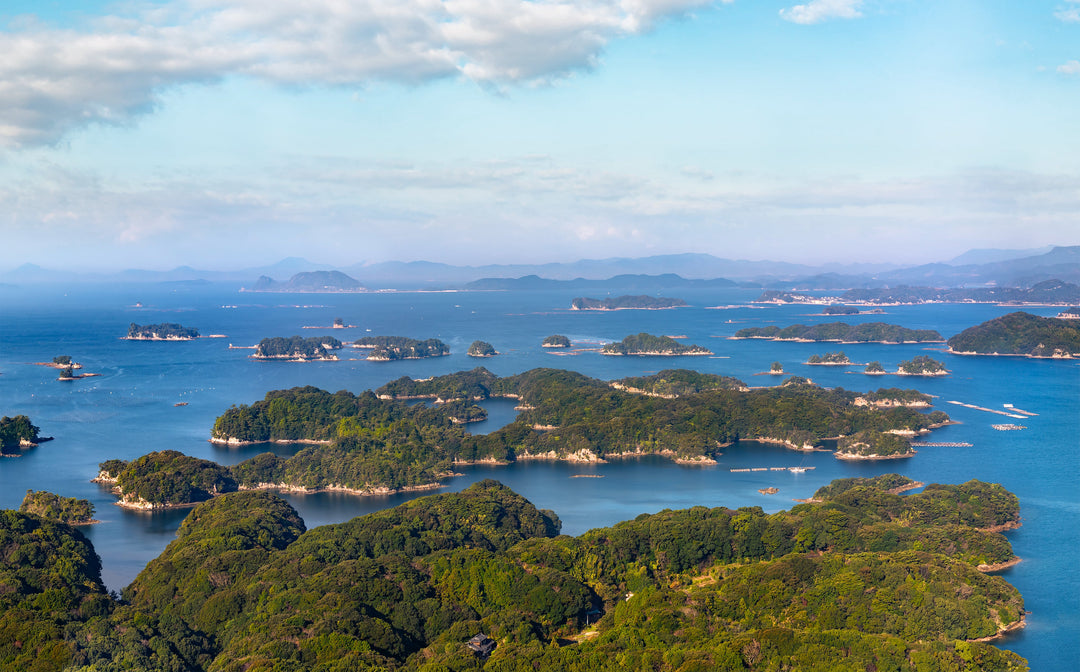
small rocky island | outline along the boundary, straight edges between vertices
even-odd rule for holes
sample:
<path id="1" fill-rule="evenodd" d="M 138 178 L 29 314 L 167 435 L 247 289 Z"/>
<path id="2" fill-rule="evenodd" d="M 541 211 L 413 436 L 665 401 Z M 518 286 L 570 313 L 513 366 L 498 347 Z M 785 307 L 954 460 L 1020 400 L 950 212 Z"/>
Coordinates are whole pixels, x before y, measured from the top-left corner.
<path id="1" fill-rule="evenodd" d="M 256 360 L 269 361 L 286 361 L 297 362 L 320 361 L 335 361 L 339 358 L 330 351 L 343 348 L 342 342 L 332 336 L 323 336 L 306 338 L 297 336 L 287 338 L 283 337 L 265 338 L 261 340 L 251 358 Z"/>
<path id="2" fill-rule="evenodd" d="M 176 341 L 187 341 L 199 338 L 199 329 L 191 328 L 174 323 L 166 323 L 142 325 L 131 322 L 127 334 L 122 340 Z"/>
<path id="3" fill-rule="evenodd" d="M 31 420 L 26 415 L 17 415 L 13 417 L 3 416 L 0 420 L 0 456 L 19 456 L 22 449 L 36 447 L 40 442 L 50 440 L 39 435 L 39 428 L 32 424 Z"/>
<path id="4" fill-rule="evenodd" d="M 1080 323 L 1038 316 L 1023 311 L 1019 311 L 992 319 L 979 325 L 966 329 L 948 340 L 949 352 L 966 355 L 1011 355 L 1038 358 L 1068 358 L 1080 357 Z"/>
<path id="5" fill-rule="evenodd" d="M 101 522 L 93 519 L 94 507 L 90 500 L 62 497 L 47 491 L 38 491 L 28 490 L 18 510 L 22 513 L 26 513 L 72 525 L 86 525 Z"/>
<path id="6" fill-rule="evenodd" d="M 879 361 L 872 361 L 867 364 L 863 372 L 868 375 L 885 375 L 887 372 Z"/>
<path id="7" fill-rule="evenodd" d="M 581 311 L 587 310 L 598 311 L 625 310 L 630 309 L 658 310 L 687 306 L 684 300 L 676 298 L 656 297 L 645 295 L 625 295 L 616 297 L 601 299 L 583 297 L 573 298 L 570 310 Z"/>
<path id="8" fill-rule="evenodd" d="M 499 354 L 490 343 L 483 341 L 477 340 L 470 345 L 467 351 L 467 355 L 471 357 L 484 358 L 493 357 Z"/>
<path id="9" fill-rule="evenodd" d="M 353 343 L 353 347 L 372 350 L 366 359 L 370 361 L 390 361 L 410 359 L 420 359 L 444 356 L 451 354 L 449 348 L 439 339 L 427 339 L 422 341 L 406 337 L 396 336 L 372 336 L 359 338 Z"/>
<path id="10" fill-rule="evenodd" d="M 830 352 L 823 355 L 814 354 L 809 357 L 806 363 L 809 365 L 842 366 L 852 365 L 851 361 L 842 350 L 837 352 Z"/>
<path id="11" fill-rule="evenodd" d="M 641 356 L 690 356 L 713 355 L 712 351 L 698 345 L 683 345 L 674 339 L 667 336 L 657 336 L 646 333 L 641 333 L 634 335 L 629 335 L 620 342 L 605 344 L 601 350 L 602 355 L 622 356 L 626 355 Z"/>
<path id="12" fill-rule="evenodd" d="M 849 436 L 842 437 L 838 440 L 837 449 L 834 454 L 837 459 L 850 460 L 872 460 L 904 458 L 913 456 L 917 453 L 911 446 L 910 441 L 895 433 L 872 430 L 863 430 Z"/>
<path id="13" fill-rule="evenodd" d="M 924 355 L 919 355 L 910 360 L 901 361 L 898 367 L 897 375 L 918 376 L 942 376 L 950 374 L 943 363 Z"/>
<path id="14" fill-rule="evenodd" d="M 894 344 L 911 343 L 930 343 L 945 342 L 940 333 L 934 330 L 917 330 L 880 322 L 871 322 L 853 325 L 839 322 L 811 325 L 796 324 L 782 329 L 776 326 L 746 328 L 738 330 L 732 338 L 737 340 L 742 339 L 757 339 L 777 341 L 810 342 L 872 343 Z"/>
<path id="15" fill-rule="evenodd" d="M 547 348 L 571 348 L 571 341 L 567 336 L 555 334 L 557 335 L 551 335 L 543 339 L 542 343 L 542 347 Z"/>

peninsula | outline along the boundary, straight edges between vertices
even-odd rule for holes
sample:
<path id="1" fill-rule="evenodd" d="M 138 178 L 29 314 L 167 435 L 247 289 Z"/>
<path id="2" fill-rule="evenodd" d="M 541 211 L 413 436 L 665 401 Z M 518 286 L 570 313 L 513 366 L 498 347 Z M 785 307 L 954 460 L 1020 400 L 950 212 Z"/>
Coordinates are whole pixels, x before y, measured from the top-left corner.
<path id="1" fill-rule="evenodd" d="M 776 326 L 746 328 L 738 330 L 732 339 L 758 339 L 778 341 L 811 342 L 871 343 L 897 344 L 904 343 L 932 343 L 945 342 L 940 333 L 934 330 L 916 330 L 881 322 L 871 322 L 853 325 L 841 322 L 808 325 L 797 324 L 782 329 Z"/>
<path id="2" fill-rule="evenodd" d="M 26 415 L 17 415 L 13 417 L 3 416 L 0 420 L 0 456 L 17 456 L 21 454 L 21 449 L 36 447 L 39 443 L 48 439 L 39 435 L 40 429 L 32 423 Z"/>
<path id="3" fill-rule="evenodd" d="M 131 322 L 127 334 L 122 340 L 176 341 L 187 341 L 199 338 L 199 329 L 191 328 L 174 323 L 167 323 L 144 325 L 139 325 Z"/>
<path id="4" fill-rule="evenodd" d="M 949 352 L 966 355 L 1011 355 L 1038 358 L 1069 358 L 1080 357 L 1080 323 L 1038 316 L 1025 312 L 1019 311 L 992 319 L 979 325 L 966 329 L 948 340 Z"/>
<path id="5" fill-rule="evenodd" d="M 294 336 L 289 338 L 281 337 L 263 338 L 256 347 L 256 352 L 250 357 L 255 360 L 300 362 L 317 361 L 335 361 L 339 358 L 330 351 L 343 348 L 342 342 L 332 336 L 306 337 Z"/>
<path id="6" fill-rule="evenodd" d="M 22 513 L 28 513 L 71 525 L 86 525 L 101 522 L 93 519 L 94 507 L 92 503 L 84 499 L 61 497 L 51 492 L 28 490 L 18 510 Z"/>
<path id="7" fill-rule="evenodd" d="M 359 338 L 353 343 L 353 347 L 372 350 L 366 359 L 370 361 L 387 361 L 429 358 L 450 355 L 450 350 L 441 340 L 435 339 L 418 340 L 399 336 L 375 336 Z"/>
<path id="8" fill-rule="evenodd" d="M 646 295 L 625 295 L 616 297 L 601 299 L 583 297 L 573 298 L 570 310 L 581 311 L 587 310 L 602 311 L 636 309 L 653 310 L 666 309 L 686 306 L 687 304 L 684 300 L 676 298 L 658 297 Z"/>
<path id="9" fill-rule="evenodd" d="M 493 480 L 479 481 L 461 492 L 431 495 L 339 524 L 307 528 L 291 504 L 268 492 L 228 492 L 197 505 L 181 524 L 175 539 L 124 590 L 124 602 L 109 599 L 95 547 L 78 529 L 14 510 L 0 512 L 0 538 L 11 552 L 0 554 L 1 626 L 22 644 L 4 648 L 9 669 L 55 672 L 72 668 L 171 670 L 293 669 L 318 670 L 470 670 L 481 665 L 466 643 L 483 629 L 488 663 L 500 669 L 621 671 L 627 660 L 687 660 L 678 669 L 918 670 L 1026 670 L 1024 659 L 987 641 L 1024 625 L 1024 598 L 1003 578 L 979 570 L 1017 561 L 1007 538 L 988 529 L 1019 521 L 1019 500 L 999 485 L 980 482 L 928 485 L 919 493 L 895 495 L 918 484 L 892 473 L 871 479 L 843 479 L 817 490 L 812 501 L 769 515 L 759 507 L 666 510 L 572 537 L 562 535 L 560 518 Z"/>
<path id="10" fill-rule="evenodd" d="M 603 346 L 600 353 L 604 355 L 621 356 L 627 355 L 640 356 L 690 356 L 713 355 L 712 351 L 698 345 L 685 345 L 668 336 L 657 336 L 645 333 L 627 336 L 620 342 L 610 343 Z"/>

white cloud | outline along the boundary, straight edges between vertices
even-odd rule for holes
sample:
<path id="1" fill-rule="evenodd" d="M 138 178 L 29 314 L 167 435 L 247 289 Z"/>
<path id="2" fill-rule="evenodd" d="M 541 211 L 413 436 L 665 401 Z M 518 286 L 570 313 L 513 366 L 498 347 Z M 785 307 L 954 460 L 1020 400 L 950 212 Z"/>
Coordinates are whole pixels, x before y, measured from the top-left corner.
<path id="1" fill-rule="evenodd" d="M 359 85 L 376 80 L 414 83 L 455 75 L 486 84 L 542 83 L 594 65 L 605 45 L 613 39 L 647 32 L 658 22 L 709 4 L 711 0 L 367 0 L 352 2 L 333 0 L 175 0 L 132 15 L 104 17 L 85 30 L 50 29 L 29 21 L 0 35 L 0 145 L 21 146 L 55 143 L 70 128 L 94 122 L 123 123 L 155 106 L 159 92 L 173 85 L 241 75 L 289 85 Z"/>
<path id="2" fill-rule="evenodd" d="M 1076 60 L 1071 60 L 1057 67 L 1057 72 L 1062 74 L 1071 75 L 1080 75 L 1080 61 Z"/>
<path id="3" fill-rule="evenodd" d="M 835 18 L 842 18 L 847 19 L 858 18 L 862 16 L 860 9 L 863 4 L 862 0 L 813 0 L 807 4 L 794 6 L 789 9 L 780 9 L 780 15 L 783 20 L 805 25 L 812 24 Z"/>
<path id="4" fill-rule="evenodd" d="M 1055 12 L 1054 16 L 1063 22 L 1080 23 L 1080 7 L 1064 7 Z M 1071 5 L 1080 4 L 1080 0 L 1065 0 Z"/>

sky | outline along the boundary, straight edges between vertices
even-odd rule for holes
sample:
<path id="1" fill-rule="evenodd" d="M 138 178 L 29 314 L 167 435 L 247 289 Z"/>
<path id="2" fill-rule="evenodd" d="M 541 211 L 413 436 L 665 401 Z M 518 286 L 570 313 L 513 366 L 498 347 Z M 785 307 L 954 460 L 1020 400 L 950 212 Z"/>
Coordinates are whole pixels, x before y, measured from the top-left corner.
<path id="1" fill-rule="evenodd" d="M 293 255 L 332 265 L 419 259 L 458 264 L 527 263 L 694 252 L 739 259 L 920 263 L 949 259 L 971 248 L 1020 248 L 1080 244 L 1080 0 L 712 0 L 180 0 L 132 1 L 5 0 L 0 15 L 0 271 L 28 263 L 84 270 L 252 267 Z"/>

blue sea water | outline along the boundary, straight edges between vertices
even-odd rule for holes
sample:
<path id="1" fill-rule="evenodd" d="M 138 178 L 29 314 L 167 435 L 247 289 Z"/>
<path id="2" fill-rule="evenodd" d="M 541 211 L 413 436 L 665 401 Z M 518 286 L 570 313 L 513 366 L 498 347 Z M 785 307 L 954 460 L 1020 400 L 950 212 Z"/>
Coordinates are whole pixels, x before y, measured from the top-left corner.
<path id="1" fill-rule="evenodd" d="M 679 290 L 691 307 L 660 311 L 575 312 L 568 310 L 573 291 L 332 294 L 240 294 L 233 285 L 149 285 L 0 288 L 0 415 L 27 414 L 52 440 L 18 458 L 0 460 L 0 508 L 17 508 L 27 488 L 92 500 L 102 524 L 83 528 L 101 555 L 108 587 L 119 590 L 171 541 L 187 510 L 143 514 L 118 508 L 108 490 L 89 482 L 101 461 L 170 449 L 232 465 L 267 448 L 223 448 L 207 442 L 213 420 L 232 404 L 255 402 L 270 390 L 302 385 L 359 392 L 402 376 L 428 377 L 483 365 L 500 376 L 541 366 L 571 369 L 605 380 L 681 367 L 739 377 L 752 385 L 775 385 L 779 379 L 763 374 L 773 361 L 822 385 L 858 390 L 910 386 L 935 396 L 935 405 L 961 423 L 934 431 L 931 442 L 972 442 L 971 448 L 928 447 L 904 461 L 842 462 L 823 452 L 803 454 L 775 446 L 744 443 L 728 447 L 716 466 L 686 467 L 653 457 L 597 465 L 532 462 L 503 467 L 475 466 L 446 483 L 446 491 L 457 491 L 482 478 L 496 478 L 562 518 L 566 534 L 574 534 L 666 508 L 758 505 L 769 511 L 784 509 L 834 478 L 899 472 L 925 482 L 962 482 L 973 478 L 1002 484 L 1020 497 L 1024 526 L 1007 534 L 1023 562 L 1003 574 L 1022 591 L 1030 614 L 1027 628 L 999 644 L 1028 658 L 1034 671 L 1076 670 L 1080 654 L 1080 466 L 1080 362 L 949 355 L 935 345 L 807 344 L 727 339 L 740 327 L 833 321 L 885 321 L 950 335 L 1012 309 L 988 305 L 932 305 L 888 308 L 886 316 L 822 317 L 806 306 L 749 306 L 757 290 Z M 327 332 L 347 341 L 367 334 L 442 338 L 453 354 L 439 359 L 376 363 L 347 348 L 336 363 L 254 362 L 243 348 L 267 336 L 316 335 Z M 572 354 L 540 348 L 543 337 L 558 332 L 591 347 L 641 331 L 680 336 L 715 351 L 713 357 L 665 358 L 608 357 L 589 351 Z M 357 497 L 337 493 L 287 496 L 311 528 L 391 506 L 416 496 Z M 866 377 L 859 367 L 814 367 L 803 364 L 808 356 L 842 348 L 854 362 L 880 361 L 890 371 L 902 360 L 926 353 L 944 362 L 952 374 L 942 378 Z M 180 342 L 120 341 L 130 323 L 178 322 L 225 338 Z M 55 370 L 32 364 L 68 353 L 99 377 L 58 383 Z M 515 417 L 511 403 L 492 401 L 489 420 L 469 430 L 490 432 Z M 997 410 L 1007 404 L 1039 414 L 1022 421 L 947 403 L 950 399 Z M 492 343 L 501 355 L 476 361 L 463 353 L 478 338 Z M 812 471 L 731 473 L 731 468 L 811 466 Z M 336 316 L 357 327 L 343 330 L 301 328 L 332 323 Z M 1001 432 L 990 427 L 1003 421 L 1024 424 L 1026 430 Z M 1027 308 L 1038 315 L 1056 315 L 1057 308 Z M 769 485 L 781 490 L 771 497 L 757 492 Z M 570 478 L 580 473 L 604 478 Z"/>

